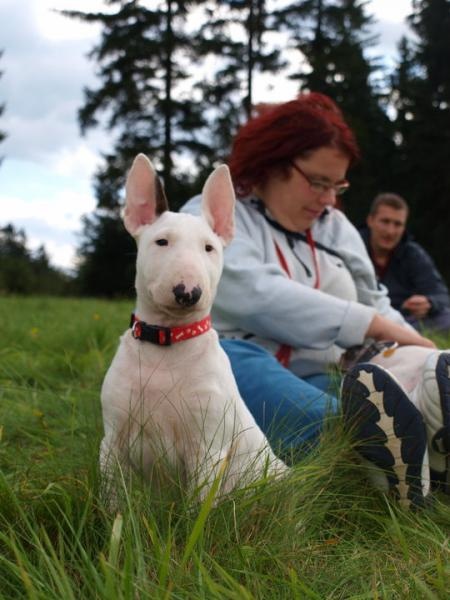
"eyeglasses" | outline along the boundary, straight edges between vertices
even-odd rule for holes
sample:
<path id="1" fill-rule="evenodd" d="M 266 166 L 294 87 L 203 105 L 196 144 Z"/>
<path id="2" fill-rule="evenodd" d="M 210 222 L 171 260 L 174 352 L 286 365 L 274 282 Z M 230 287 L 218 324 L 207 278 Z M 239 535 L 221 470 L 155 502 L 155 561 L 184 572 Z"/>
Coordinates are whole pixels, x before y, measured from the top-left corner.
<path id="1" fill-rule="evenodd" d="M 326 193 L 331 190 L 333 190 L 337 197 L 343 194 L 349 189 L 350 185 L 349 181 L 344 181 L 338 184 L 328 184 L 323 181 L 311 178 L 303 172 L 303 171 L 294 161 L 290 161 L 291 166 L 299 173 L 302 175 L 309 185 L 311 190 L 318 195 L 322 195 Z"/>

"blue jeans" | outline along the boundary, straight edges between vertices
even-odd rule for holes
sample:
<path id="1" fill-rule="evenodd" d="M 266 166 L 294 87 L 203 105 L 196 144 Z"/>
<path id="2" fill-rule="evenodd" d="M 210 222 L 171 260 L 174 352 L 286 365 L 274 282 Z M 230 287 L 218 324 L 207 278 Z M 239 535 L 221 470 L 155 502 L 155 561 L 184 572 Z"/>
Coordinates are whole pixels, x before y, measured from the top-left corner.
<path id="1" fill-rule="evenodd" d="M 241 395 L 260 428 L 266 435 L 274 451 L 284 456 L 298 457 L 317 443 L 326 417 L 338 413 L 338 400 L 326 391 L 332 389 L 332 380 L 325 374 L 315 375 L 301 379 L 280 364 L 273 355 L 258 345 L 242 340 L 224 340 L 220 342 L 229 359 Z"/>

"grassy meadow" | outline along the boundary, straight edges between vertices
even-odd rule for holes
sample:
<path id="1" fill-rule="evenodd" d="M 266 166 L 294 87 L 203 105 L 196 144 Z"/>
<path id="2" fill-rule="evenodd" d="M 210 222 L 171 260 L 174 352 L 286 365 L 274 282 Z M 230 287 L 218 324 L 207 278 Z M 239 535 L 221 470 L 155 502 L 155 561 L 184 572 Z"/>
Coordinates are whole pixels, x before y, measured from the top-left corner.
<path id="1" fill-rule="evenodd" d="M 120 511 L 110 512 L 101 500 L 97 459 L 102 430 L 99 395 L 102 379 L 116 348 L 119 336 L 127 326 L 133 302 L 0 296 L 0 600 L 24 599 L 37 600 L 252 599 L 448 599 L 450 587 L 450 498 L 439 494 L 433 507 L 416 513 L 402 508 L 372 489 L 338 423 L 326 435 L 321 447 L 296 466 L 288 479 L 269 485 L 262 481 L 250 494 L 237 493 L 213 509 L 209 499 L 201 506 L 194 505 L 182 490 L 170 489 L 153 492 L 136 480 L 124 486 Z M 450 339 L 438 341 L 450 347 Z"/>

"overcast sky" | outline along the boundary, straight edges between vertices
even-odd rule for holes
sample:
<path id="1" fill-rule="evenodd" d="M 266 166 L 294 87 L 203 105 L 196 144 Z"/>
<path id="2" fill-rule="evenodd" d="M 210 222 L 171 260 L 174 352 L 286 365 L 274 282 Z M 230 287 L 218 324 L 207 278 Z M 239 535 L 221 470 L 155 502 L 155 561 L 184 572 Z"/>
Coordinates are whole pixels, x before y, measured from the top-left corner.
<path id="1" fill-rule="evenodd" d="M 0 65 L 3 75 L 0 80 L 0 104 L 5 102 L 6 108 L 0 120 L 0 129 L 9 135 L 0 146 L 0 156 L 5 156 L 0 168 L 0 226 L 10 223 L 25 230 L 29 247 L 34 249 L 43 243 L 54 265 L 69 268 L 74 265 L 75 247 L 79 244 L 80 216 L 95 209 L 95 201 L 91 186 L 92 175 L 100 159 L 100 151 L 107 148 L 107 136 L 96 130 L 81 138 L 77 122 L 77 111 L 83 103 L 83 86 L 95 86 L 94 66 L 86 57 L 99 35 L 98 26 L 80 23 L 54 13 L 52 9 L 71 9 L 90 11 L 103 7 L 100 0 L 0 0 L 0 47 L 4 52 Z M 371 0 L 368 7 L 378 20 L 373 33 L 380 34 L 380 43 L 376 50 L 391 65 L 397 57 L 396 45 L 401 35 L 407 31 L 403 20 L 411 8 L 411 0 Z M 291 97 L 295 90 L 289 86 L 283 89 L 277 84 L 277 93 L 283 92 L 284 98 Z M 268 92 L 260 89 L 262 96 L 254 100 L 268 99 Z"/>

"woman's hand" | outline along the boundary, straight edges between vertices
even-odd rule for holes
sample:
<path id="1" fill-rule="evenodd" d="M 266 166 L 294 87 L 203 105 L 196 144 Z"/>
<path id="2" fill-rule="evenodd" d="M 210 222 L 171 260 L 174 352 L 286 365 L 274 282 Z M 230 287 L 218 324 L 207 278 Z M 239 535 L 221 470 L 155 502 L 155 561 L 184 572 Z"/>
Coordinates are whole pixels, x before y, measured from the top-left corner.
<path id="1" fill-rule="evenodd" d="M 422 336 L 416 331 L 398 324 L 378 314 L 377 313 L 372 320 L 366 333 L 366 337 L 372 338 L 378 341 L 386 340 L 395 341 L 400 345 L 413 345 L 422 346 L 430 348 L 436 348 L 436 345 L 430 340 Z"/>

